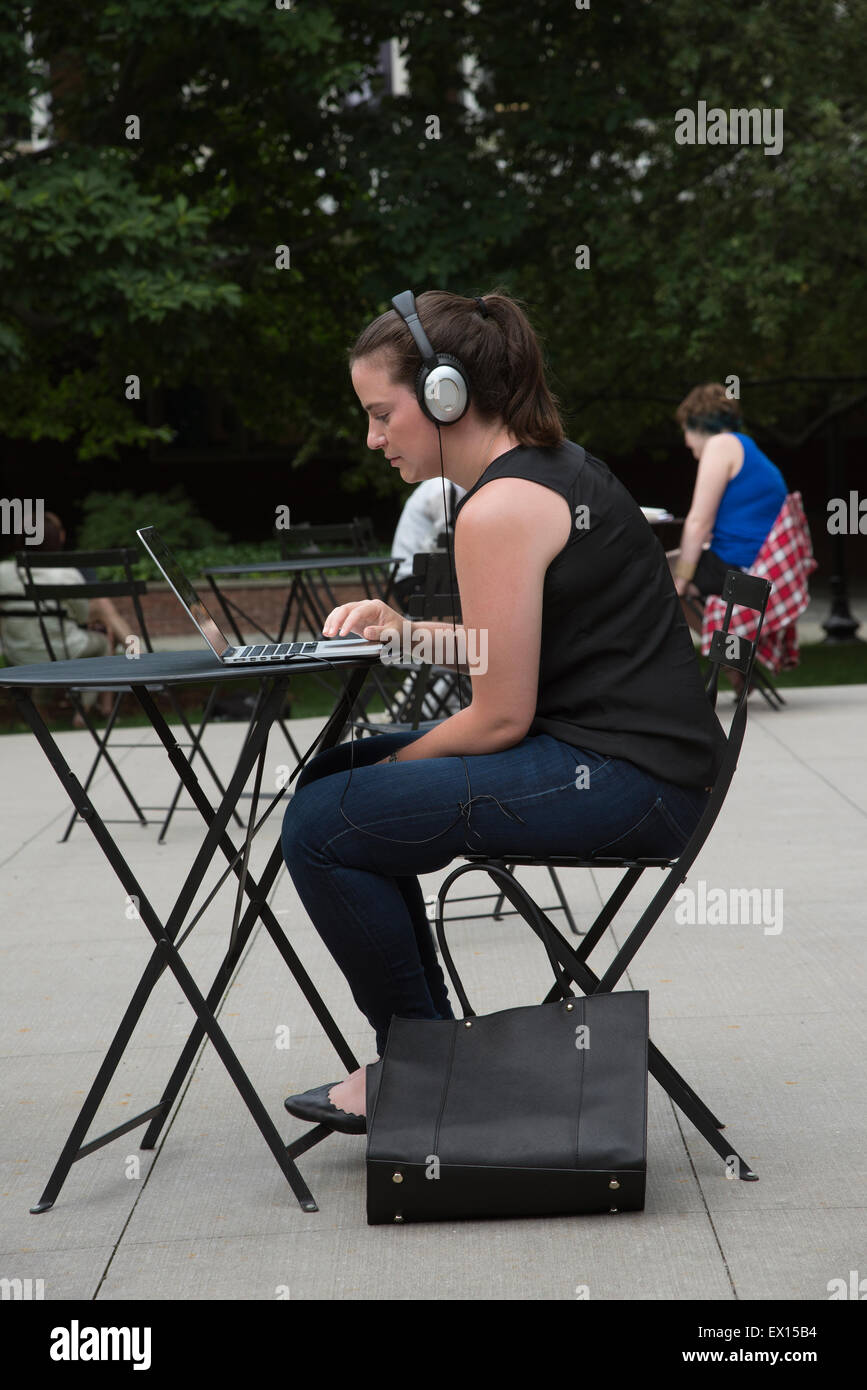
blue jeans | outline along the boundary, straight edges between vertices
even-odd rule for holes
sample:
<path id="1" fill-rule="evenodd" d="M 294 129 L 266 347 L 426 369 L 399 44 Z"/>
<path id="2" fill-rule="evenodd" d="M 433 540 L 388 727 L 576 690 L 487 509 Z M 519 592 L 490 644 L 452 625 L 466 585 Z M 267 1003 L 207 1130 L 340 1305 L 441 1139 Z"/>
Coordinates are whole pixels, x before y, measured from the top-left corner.
<path id="1" fill-rule="evenodd" d="M 347 980 L 358 1007 L 375 1031 L 377 1054 L 382 1057 L 391 1018 L 454 1018 L 417 875 L 439 870 L 469 850 L 508 860 L 511 855 L 624 855 L 675 856 L 683 849 L 709 798 L 709 793 L 664 782 L 627 761 L 582 750 L 545 734 L 529 736 L 507 750 L 484 755 L 441 757 L 374 766 L 384 756 L 424 735 L 411 731 L 370 736 L 354 741 L 352 782 L 340 806 L 349 779 L 350 743 L 342 744 L 316 755 L 300 772 L 283 820 L 281 847 L 293 884 L 316 929 Z"/>

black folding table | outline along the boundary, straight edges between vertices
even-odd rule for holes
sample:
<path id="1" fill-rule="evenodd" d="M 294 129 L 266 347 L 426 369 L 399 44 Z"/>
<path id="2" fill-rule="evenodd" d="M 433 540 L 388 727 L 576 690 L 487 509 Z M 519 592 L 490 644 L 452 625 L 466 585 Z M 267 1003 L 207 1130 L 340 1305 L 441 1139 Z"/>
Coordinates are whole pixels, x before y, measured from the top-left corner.
<path id="1" fill-rule="evenodd" d="M 267 900 L 283 859 L 278 835 L 262 876 L 256 881 L 247 868 L 252 837 L 314 749 L 338 744 L 368 672 L 378 661 L 371 656 L 234 666 L 222 665 L 210 651 L 148 652 L 132 660 L 120 655 L 0 669 L 0 689 L 7 690 L 39 742 L 69 798 L 90 829 L 127 894 L 137 899 L 139 916 L 155 942 L 153 952 L 38 1203 L 30 1211 L 40 1213 L 52 1208 L 73 1163 L 140 1125 L 148 1124 L 140 1147 L 153 1148 L 205 1035 L 210 1038 L 304 1212 L 319 1209 L 294 1160 L 333 1131 L 321 1124 L 286 1146 L 214 1015 L 257 920 L 261 920 L 349 1073 L 360 1065 L 281 928 Z M 63 755 L 32 701 L 29 687 L 68 686 L 131 689 L 166 750 L 171 763 L 205 821 L 207 830 L 171 911 L 163 922 Z M 234 772 L 215 810 L 150 693 L 150 687 L 228 681 L 258 676 L 264 686 Z M 158 1104 L 87 1143 L 85 1137 L 152 991 L 166 967 L 172 971 L 197 1018 Z M 283 706 L 291 676 L 326 668 L 344 679 L 332 716 L 257 824 L 256 817 L 269 731 Z M 178 953 L 181 944 L 230 873 L 239 881 L 227 950 L 206 994 L 201 991 Z M 243 845 L 235 847 L 226 827 L 255 765 L 255 782 Z M 225 856 L 229 866 L 190 922 L 184 922 L 217 850 Z"/>
<path id="2" fill-rule="evenodd" d="M 203 571 L 235 641 L 242 646 L 245 641 L 238 620 L 246 622 L 251 630 L 261 632 L 268 642 L 282 642 L 289 622 L 293 603 L 297 604 L 293 640 L 298 640 L 304 622 L 314 637 L 318 637 L 329 613 L 339 604 L 327 576 L 327 570 L 358 571 L 367 598 L 390 602 L 395 574 L 401 562 L 399 558 L 388 555 L 323 554 L 301 555 L 279 560 L 209 567 Z M 244 611 L 220 585 L 219 580 L 236 579 L 251 572 L 292 578 L 277 632 L 272 636 L 256 617 Z M 381 668 L 375 672 L 359 708 L 360 713 L 365 714 L 367 706 L 379 695 L 389 718 L 396 716 L 393 683 L 383 678 Z M 322 680 L 323 687 L 328 688 L 328 682 Z"/>
<path id="3" fill-rule="evenodd" d="M 311 634 L 319 635 L 327 614 L 339 605 L 326 575 L 327 570 L 358 570 L 367 598 L 378 598 L 389 604 L 395 574 L 401 562 L 399 557 L 342 554 L 338 555 L 302 555 L 282 560 L 209 567 L 203 572 L 234 636 L 234 640 L 241 646 L 244 642 L 235 614 L 246 621 L 252 630 L 262 632 L 269 642 L 283 642 L 293 602 L 297 603 L 296 622 L 292 640 L 298 640 L 302 622 L 306 620 Z M 278 631 L 273 637 L 221 589 L 218 581 L 253 573 L 292 577 Z M 386 571 L 384 579 L 379 579 L 379 571 Z"/>

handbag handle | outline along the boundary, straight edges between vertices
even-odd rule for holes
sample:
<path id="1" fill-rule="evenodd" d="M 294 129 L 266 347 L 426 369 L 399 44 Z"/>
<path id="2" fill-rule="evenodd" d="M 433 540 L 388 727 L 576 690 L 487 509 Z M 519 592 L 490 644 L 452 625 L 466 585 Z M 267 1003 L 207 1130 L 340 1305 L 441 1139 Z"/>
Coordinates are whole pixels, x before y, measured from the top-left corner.
<path id="1" fill-rule="evenodd" d="M 445 962 L 448 973 L 459 999 L 465 1017 L 476 1017 L 475 1012 L 470 1004 L 447 944 L 445 936 L 442 911 L 444 899 L 443 894 L 455 877 L 477 866 L 467 865 L 461 867 L 452 874 L 440 890 L 436 905 L 435 929 L 439 948 Z M 538 923 L 530 923 L 543 941 L 562 998 L 575 997 L 564 968 L 557 960 L 551 947 L 547 922 L 539 915 Z"/>

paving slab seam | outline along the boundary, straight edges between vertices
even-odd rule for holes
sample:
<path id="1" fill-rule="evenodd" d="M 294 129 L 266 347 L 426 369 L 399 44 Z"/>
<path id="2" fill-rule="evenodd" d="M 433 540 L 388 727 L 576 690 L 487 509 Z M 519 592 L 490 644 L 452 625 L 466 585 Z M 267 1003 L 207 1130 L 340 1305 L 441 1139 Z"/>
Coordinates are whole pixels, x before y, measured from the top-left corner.
<path id="1" fill-rule="evenodd" d="M 98 1250 L 105 1245 L 106 1241 L 102 1241 L 92 1246 L 68 1246 L 60 1245 L 55 1247 L 45 1246 L 38 1246 L 38 1255 L 48 1255 L 55 1254 L 64 1256 L 87 1253 L 92 1250 Z M 17 1257 L 24 1253 L 30 1253 L 29 1250 L 25 1251 L 20 1246 L 13 1250 L 0 1250 L 0 1259 L 5 1259 L 9 1257 Z"/>
<path id="2" fill-rule="evenodd" d="M 724 1272 L 732 1291 L 732 1301 L 741 1301 L 738 1293 L 730 1266 L 712 1215 L 708 1205 L 700 1178 L 695 1166 L 692 1155 L 688 1145 L 677 1106 L 669 1096 L 669 1106 L 679 1133 L 689 1166 L 694 1176 L 698 1193 L 715 1243 L 718 1249 Z"/>
<path id="3" fill-rule="evenodd" d="M 733 1018 L 750 1019 L 784 1019 L 792 1017 L 792 1009 L 779 1012 L 732 1013 L 718 1014 L 703 1013 L 697 1014 L 686 1014 L 670 1013 L 655 1015 L 653 1019 L 654 1024 L 678 1021 L 683 1022 L 710 1021 Z M 850 1017 L 860 1019 L 864 1011 L 855 1008 L 854 1004 L 851 1008 L 842 1005 L 826 1009 L 808 1010 L 796 1009 L 798 1019 L 815 1016 L 822 1017 L 832 1013 L 835 1018 Z"/>
<path id="4" fill-rule="evenodd" d="M 724 1271 L 732 1292 L 732 1301 L 740 1301 L 727 1258 L 713 1220 L 691 1152 L 688 1145 L 677 1107 L 672 1098 L 668 1095 L 668 1107 L 673 1117 L 684 1153 L 695 1183 L 696 1190 L 700 1198 L 707 1222 L 718 1250 Z M 628 988 L 632 989 L 636 987 L 632 979 L 631 965 L 627 965 L 622 977 L 627 983 Z M 614 922 L 608 928 L 614 937 Z M 648 1074 L 648 1084 L 650 1079 Z"/>
<path id="5" fill-rule="evenodd" d="M 152 1161 L 115 1242 L 111 1254 L 101 1275 L 91 1301 L 96 1301 L 122 1244 L 124 1236 L 156 1168 L 158 1160 L 169 1137 L 180 1112 L 206 1047 L 211 1041 L 206 1033 L 200 1044 L 164 1129 L 162 1140 L 154 1151 Z M 249 940 L 234 970 L 215 1014 L 218 1020 L 229 990 L 236 979 L 256 941 L 261 923 L 256 922 Z"/>

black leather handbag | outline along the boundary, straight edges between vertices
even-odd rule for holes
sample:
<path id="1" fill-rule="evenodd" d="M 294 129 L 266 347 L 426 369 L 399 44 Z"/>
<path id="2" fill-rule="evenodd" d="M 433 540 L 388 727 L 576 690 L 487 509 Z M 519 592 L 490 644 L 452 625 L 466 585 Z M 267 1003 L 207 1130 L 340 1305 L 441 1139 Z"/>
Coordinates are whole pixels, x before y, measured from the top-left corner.
<path id="1" fill-rule="evenodd" d="M 382 1060 L 366 1068 L 367 1155 L 367 1223 L 375 1224 L 474 1218 L 643 1210 L 646 1174 L 647 1067 L 649 992 L 630 991 L 571 997 L 475 1017 L 452 967 L 451 973 L 466 1016 L 457 1020 L 392 1019 Z"/>

